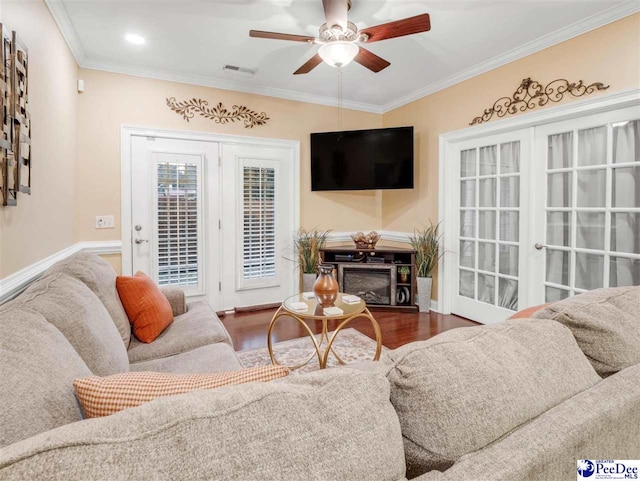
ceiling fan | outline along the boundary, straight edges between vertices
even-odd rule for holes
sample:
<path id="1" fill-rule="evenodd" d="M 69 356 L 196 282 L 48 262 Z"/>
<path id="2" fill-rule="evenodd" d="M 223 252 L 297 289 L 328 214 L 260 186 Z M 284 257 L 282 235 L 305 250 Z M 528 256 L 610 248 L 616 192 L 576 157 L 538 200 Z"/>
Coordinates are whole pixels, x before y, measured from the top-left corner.
<path id="1" fill-rule="evenodd" d="M 318 52 L 297 70 L 293 73 L 295 75 L 308 73 L 324 61 L 331 66 L 338 67 L 344 66 L 353 60 L 376 73 L 389 66 L 391 63 L 359 45 L 424 32 L 430 30 L 430 18 L 428 13 L 372 27 L 365 28 L 359 31 L 356 25 L 348 21 L 347 13 L 351 6 L 351 0 L 323 0 L 323 5 L 326 21 L 320 28 L 318 37 L 253 30 L 250 30 L 250 37 L 295 41 L 321 45 Z"/>

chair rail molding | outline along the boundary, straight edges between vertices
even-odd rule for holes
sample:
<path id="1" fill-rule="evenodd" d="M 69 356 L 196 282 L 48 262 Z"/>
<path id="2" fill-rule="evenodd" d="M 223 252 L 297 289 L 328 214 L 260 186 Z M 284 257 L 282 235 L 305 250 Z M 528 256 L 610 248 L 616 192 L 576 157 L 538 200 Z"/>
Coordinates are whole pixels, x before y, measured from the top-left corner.
<path id="1" fill-rule="evenodd" d="M 3 279 L 0 279 L 0 305 L 15 297 L 27 288 L 30 284 L 36 280 L 50 267 L 54 264 L 80 251 L 91 252 L 99 255 L 116 254 L 120 254 L 122 249 L 121 241 L 118 240 L 114 241 L 89 241 L 76 243 L 49 256 Z"/>
<path id="2" fill-rule="evenodd" d="M 397 242 L 408 243 L 410 242 L 410 237 L 413 233 L 408 232 L 379 230 L 375 229 L 380 235 L 380 240 L 385 240 Z M 328 233 L 327 242 L 353 242 L 352 235 L 357 233 L 359 231 L 332 231 Z"/>

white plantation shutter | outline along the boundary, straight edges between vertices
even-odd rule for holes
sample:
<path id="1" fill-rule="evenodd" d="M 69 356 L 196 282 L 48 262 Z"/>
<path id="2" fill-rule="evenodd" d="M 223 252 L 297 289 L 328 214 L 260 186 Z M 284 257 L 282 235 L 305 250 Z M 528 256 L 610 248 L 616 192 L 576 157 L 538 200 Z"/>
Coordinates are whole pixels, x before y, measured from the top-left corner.
<path id="1" fill-rule="evenodd" d="M 159 285 L 193 286 L 193 290 L 200 290 L 201 276 L 201 214 L 200 163 L 176 162 L 158 162 L 156 173 L 156 243 L 155 247 L 157 280 Z"/>
<path id="2" fill-rule="evenodd" d="M 276 277 L 277 273 L 276 242 L 276 171 L 275 167 L 243 165 L 242 174 L 242 203 L 243 207 L 242 218 L 243 239 L 242 248 L 242 280 L 239 285 L 246 287 L 255 287 L 272 284 Z"/>

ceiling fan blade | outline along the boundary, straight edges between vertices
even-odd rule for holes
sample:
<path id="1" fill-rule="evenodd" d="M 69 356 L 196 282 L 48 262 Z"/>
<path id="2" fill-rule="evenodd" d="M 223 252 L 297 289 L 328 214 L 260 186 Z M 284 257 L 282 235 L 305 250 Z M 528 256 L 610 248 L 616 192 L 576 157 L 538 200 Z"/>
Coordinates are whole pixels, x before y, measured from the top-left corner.
<path id="1" fill-rule="evenodd" d="M 304 64 L 300 68 L 294 72 L 294 75 L 305 74 L 309 73 L 312 70 L 322 62 L 322 59 L 317 53 L 312 57 Z"/>
<path id="2" fill-rule="evenodd" d="M 359 47 L 359 52 L 353 60 L 376 73 L 382 70 L 390 65 L 390 62 L 376 55 L 363 47 Z"/>
<path id="3" fill-rule="evenodd" d="M 347 15 L 349 7 L 348 0 L 323 0 L 323 5 L 326 23 L 328 27 L 339 25 L 344 29 L 347 27 Z"/>
<path id="4" fill-rule="evenodd" d="M 423 32 L 429 31 L 431 27 L 429 14 L 422 14 L 420 15 L 372 27 L 362 29 L 360 33 L 367 34 L 368 38 L 365 43 L 369 43 Z"/>
<path id="5" fill-rule="evenodd" d="M 315 37 L 300 35 L 288 34 L 272 32 L 260 31 L 251 29 L 249 33 L 250 37 L 282 40 L 286 40 L 300 42 L 311 42 L 315 41 Z"/>

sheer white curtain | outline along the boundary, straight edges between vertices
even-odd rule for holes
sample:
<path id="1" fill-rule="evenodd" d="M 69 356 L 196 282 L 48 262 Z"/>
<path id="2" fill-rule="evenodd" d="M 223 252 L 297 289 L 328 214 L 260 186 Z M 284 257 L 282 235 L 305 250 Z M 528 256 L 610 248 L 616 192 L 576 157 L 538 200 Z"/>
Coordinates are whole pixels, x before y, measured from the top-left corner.
<path id="1" fill-rule="evenodd" d="M 640 254 L 640 189 L 640 139 L 640 120 L 613 124 L 613 164 L 611 174 L 612 207 L 610 231 L 606 223 L 607 157 L 607 128 L 603 126 L 577 131 L 577 165 L 573 165 L 574 132 L 549 135 L 548 140 L 548 168 L 553 170 L 547 174 L 547 205 L 550 210 L 547 214 L 547 250 L 546 257 L 547 281 L 564 286 L 570 286 L 570 253 L 553 247 L 572 247 L 571 235 L 575 235 L 575 248 L 596 251 L 590 253 L 577 251 L 575 257 L 574 286 L 579 289 L 594 289 L 604 286 L 604 271 L 609 268 L 609 286 L 640 285 L 640 260 L 617 255 L 614 253 Z M 610 251 L 613 251 L 609 266 L 605 266 L 605 244 L 610 235 Z M 568 212 L 559 209 L 576 209 L 575 218 Z M 577 190 L 574 201 L 572 190 L 574 186 Z M 570 169 L 555 172 L 554 169 Z M 572 218 L 577 223 L 571 226 Z"/>
<path id="2" fill-rule="evenodd" d="M 622 253 L 640 254 L 640 212 L 613 212 L 611 220 L 611 250 Z M 622 208 L 640 208 L 640 164 L 635 166 L 621 167 L 612 170 L 613 191 L 612 206 Z M 640 162 L 640 120 L 614 124 L 613 133 L 613 163 L 618 164 Z M 612 256 L 610 268 L 610 286 L 640 285 L 640 260 L 616 256 Z"/>
<path id="3" fill-rule="evenodd" d="M 572 172 L 548 173 L 547 180 L 547 207 L 552 208 L 571 208 L 572 192 Z M 573 132 L 568 132 L 548 136 L 548 169 L 563 169 L 571 167 L 573 154 Z M 570 247 L 571 226 L 570 222 L 571 216 L 564 212 L 548 212 L 547 217 L 547 244 L 566 247 Z M 569 256 L 567 252 L 550 248 L 546 251 L 546 281 L 569 287 Z"/>

